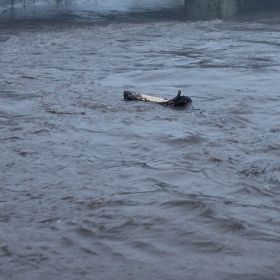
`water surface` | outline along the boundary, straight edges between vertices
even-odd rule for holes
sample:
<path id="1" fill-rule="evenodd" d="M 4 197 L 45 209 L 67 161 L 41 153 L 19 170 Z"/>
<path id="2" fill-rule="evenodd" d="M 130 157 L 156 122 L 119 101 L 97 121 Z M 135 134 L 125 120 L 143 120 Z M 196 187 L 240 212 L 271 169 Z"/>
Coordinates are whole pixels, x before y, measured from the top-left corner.
<path id="1" fill-rule="evenodd" d="M 226 21 L 192 22 L 150 11 L 146 13 L 111 13 L 93 18 L 89 12 L 81 21 L 81 16 L 64 13 L 39 20 L 33 18 L 1 21 L 0 38 L 1 66 L 0 83 L 0 136 L 1 146 L 0 177 L 0 279 L 245 279 L 280 279 L 280 230 L 279 208 L 280 196 L 280 94 L 279 89 L 280 67 L 280 29 L 279 12 L 237 17 Z M 173 109 L 146 102 L 125 102 L 122 95 L 125 88 L 146 94 L 169 98 L 175 96 L 178 89 L 192 98 L 194 104 L 184 109 Z"/>

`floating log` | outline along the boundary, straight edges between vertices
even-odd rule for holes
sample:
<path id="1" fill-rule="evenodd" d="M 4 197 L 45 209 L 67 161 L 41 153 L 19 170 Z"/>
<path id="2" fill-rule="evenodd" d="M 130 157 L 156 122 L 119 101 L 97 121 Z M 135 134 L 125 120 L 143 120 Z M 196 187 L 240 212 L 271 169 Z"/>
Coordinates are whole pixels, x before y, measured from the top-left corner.
<path id="1" fill-rule="evenodd" d="M 191 98 L 190 98 L 186 96 L 181 96 L 181 90 L 178 90 L 178 92 L 177 96 L 171 99 L 169 99 L 157 97 L 145 95 L 132 91 L 126 90 L 123 95 L 125 100 L 130 100 L 128 101 L 136 100 L 145 101 L 149 101 L 155 103 L 157 103 L 164 106 L 177 107 L 181 107 L 186 106 L 192 102 Z"/>

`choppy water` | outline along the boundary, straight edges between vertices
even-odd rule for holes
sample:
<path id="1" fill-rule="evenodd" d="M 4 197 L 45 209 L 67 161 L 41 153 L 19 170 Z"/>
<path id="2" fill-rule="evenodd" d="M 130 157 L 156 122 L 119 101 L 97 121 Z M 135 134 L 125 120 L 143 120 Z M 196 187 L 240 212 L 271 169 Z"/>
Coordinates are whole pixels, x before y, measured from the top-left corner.
<path id="1" fill-rule="evenodd" d="M 227 21 L 191 22 L 166 18 L 150 14 L 115 15 L 93 21 L 61 16 L 39 21 L 2 21 L 0 31 L 0 138 L 1 142 L 0 181 L 0 279 L 264 279 L 280 279 L 280 149 L 280 29 L 279 12 L 245 17 L 237 17 Z M 174 97 L 178 89 L 193 99 L 193 105 L 180 111 L 149 103 L 123 101 L 122 93 L 125 88 L 160 97 Z"/>

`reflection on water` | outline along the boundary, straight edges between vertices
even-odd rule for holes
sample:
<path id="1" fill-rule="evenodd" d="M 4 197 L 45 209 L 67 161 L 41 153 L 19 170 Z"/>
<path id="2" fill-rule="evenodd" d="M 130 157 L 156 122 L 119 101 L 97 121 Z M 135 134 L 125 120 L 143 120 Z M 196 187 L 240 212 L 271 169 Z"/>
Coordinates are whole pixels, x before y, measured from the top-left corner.
<path id="1" fill-rule="evenodd" d="M 90 0 L 82 2 L 80 1 L 66 1 L 59 4 L 55 4 L 55 0 L 54 2 L 40 0 L 35 3 L 23 2 L 16 2 L 13 9 L 10 5 L 0 6 L 0 21 L 21 21 L 26 20 L 35 22 L 33 20 L 42 21 L 46 21 L 59 20 L 65 22 L 75 21 L 82 22 L 89 22 L 106 19 L 111 20 L 122 17 L 126 17 L 131 13 L 133 13 L 133 17 L 138 16 L 141 11 L 147 20 L 148 19 L 147 10 L 151 18 L 154 16 L 168 18 L 173 17 L 175 12 L 177 16 L 184 13 L 183 4 L 184 6 L 184 0 L 141 0 L 143 1 L 127 0 L 118 1 L 112 0 Z M 159 14 L 154 12 L 160 10 Z M 23 3 L 27 3 L 24 7 Z M 172 11 L 174 8 L 176 11 Z"/>
<path id="2" fill-rule="evenodd" d="M 38 20 L 36 16 L 29 21 L 2 21 L 0 31 L 1 71 L 0 80 L 0 138 L 1 142 L 0 181 L 0 278 L 9 279 L 264 279 L 278 279 L 280 275 L 279 264 L 279 212 L 280 168 L 279 164 L 280 114 L 279 76 L 280 72 L 279 12 L 238 17 L 225 21 L 196 22 L 160 17 L 160 12 L 140 13 L 106 15 L 90 12 L 81 25 L 81 16 L 68 12 Z M 145 102 L 124 102 L 122 95 L 124 88 L 162 97 L 173 97 L 179 88 L 193 99 L 193 105 L 181 111 Z"/>

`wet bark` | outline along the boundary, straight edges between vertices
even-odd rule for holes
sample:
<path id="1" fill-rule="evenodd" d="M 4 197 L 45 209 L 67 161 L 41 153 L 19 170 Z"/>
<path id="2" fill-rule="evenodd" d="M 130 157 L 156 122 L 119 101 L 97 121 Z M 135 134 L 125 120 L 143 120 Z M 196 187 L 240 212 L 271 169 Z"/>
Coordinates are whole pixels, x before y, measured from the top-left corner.
<path id="1" fill-rule="evenodd" d="M 181 95 L 181 91 L 179 89 L 177 96 L 171 99 L 168 99 L 157 97 L 145 95 L 136 92 L 130 91 L 124 91 L 124 93 L 123 95 L 125 100 L 133 101 L 134 100 L 145 101 L 149 101 L 155 103 L 157 103 L 164 106 L 177 107 L 181 107 L 186 106 L 192 102 L 191 98 L 187 96 Z"/>

